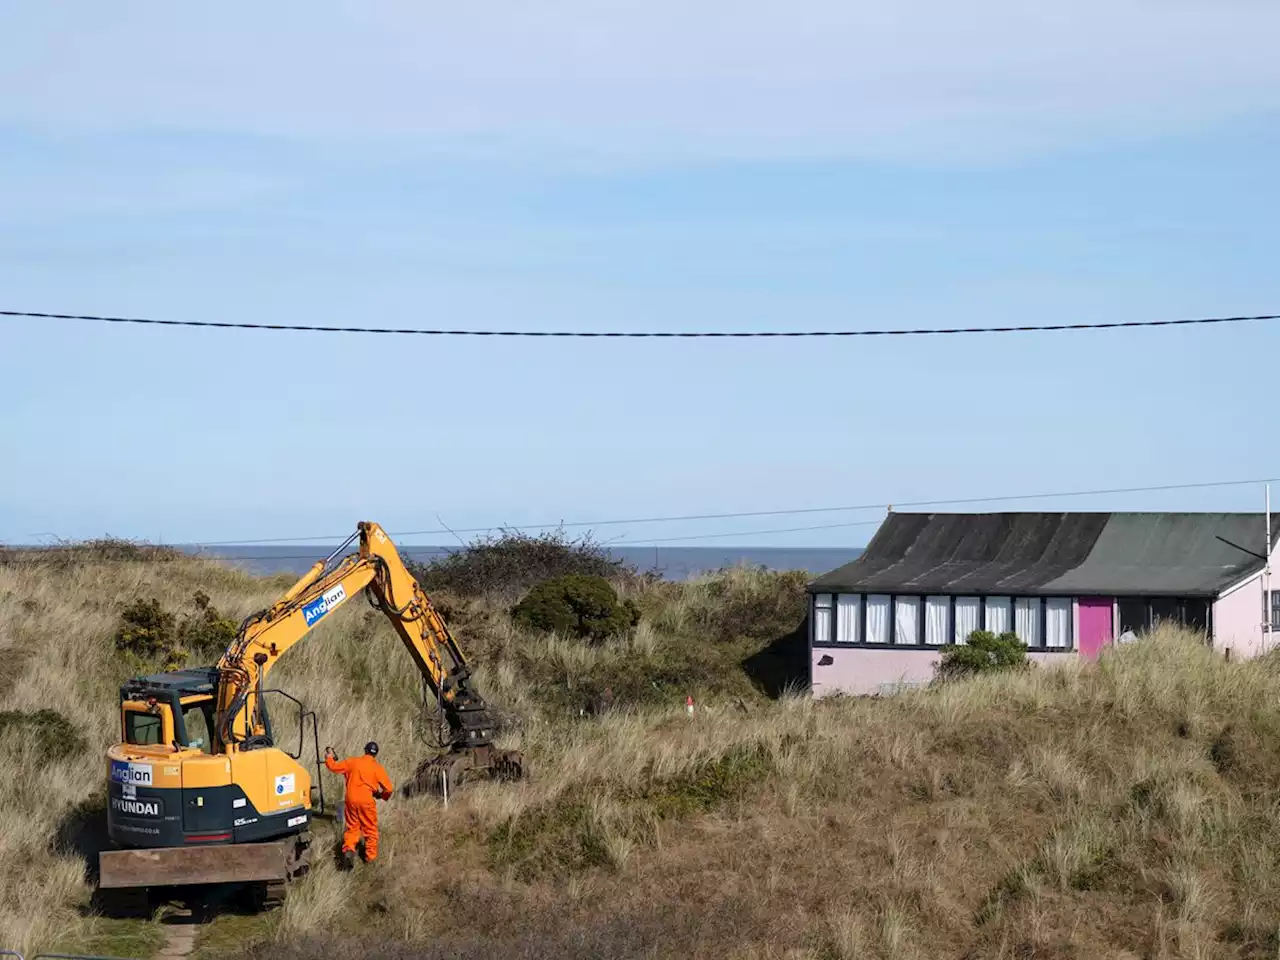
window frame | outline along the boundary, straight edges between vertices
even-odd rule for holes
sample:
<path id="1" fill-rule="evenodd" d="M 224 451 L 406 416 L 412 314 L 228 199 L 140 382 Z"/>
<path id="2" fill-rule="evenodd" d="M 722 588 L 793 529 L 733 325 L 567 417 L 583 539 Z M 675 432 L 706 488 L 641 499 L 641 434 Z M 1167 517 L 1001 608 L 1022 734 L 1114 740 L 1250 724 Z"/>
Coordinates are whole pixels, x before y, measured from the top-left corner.
<path id="1" fill-rule="evenodd" d="M 147 747 L 163 747 L 167 744 L 166 735 L 166 718 L 161 710 L 155 710 L 128 708 L 123 711 L 122 724 L 122 742 L 130 746 Z M 153 721 L 158 732 L 158 739 L 154 741 L 143 742 L 130 738 L 131 721 L 135 718 Z M 135 719 L 133 726 L 136 732 L 137 724 Z"/>
<path id="2" fill-rule="evenodd" d="M 979 600 L 978 630 L 986 629 L 986 610 L 988 597 L 1007 602 L 1012 629 L 1016 634 L 1018 603 L 1029 600 L 1036 602 L 1039 630 L 1039 644 L 1027 644 L 1028 653 L 1073 654 L 1078 652 L 1076 630 L 1076 596 L 1053 596 L 1032 593 L 1002 592 L 998 594 L 972 593 L 957 594 L 873 591 L 828 591 L 812 594 L 811 611 L 821 608 L 829 615 L 828 636 L 824 639 L 817 637 L 815 616 L 811 633 L 813 649 L 905 650 L 938 651 L 957 645 L 954 641 L 955 625 L 955 601 L 957 597 L 972 598 Z M 1068 645 L 1064 647 L 1047 647 L 1047 600 L 1065 601 L 1068 605 Z M 866 636 L 868 597 L 889 597 L 888 638 L 887 642 L 868 642 Z M 899 598 L 915 600 L 917 604 L 917 644 L 895 643 L 897 602 Z M 841 596 L 857 596 L 859 623 L 856 631 L 858 638 L 857 642 L 837 641 L 837 613 Z M 927 643 L 928 599 L 948 599 L 946 634 L 947 641 L 941 644 Z M 826 604 L 819 603 L 820 596 L 826 598 Z"/>
<path id="3" fill-rule="evenodd" d="M 1151 631 L 1155 625 L 1155 614 L 1154 605 L 1158 602 L 1167 604 L 1172 602 L 1176 607 L 1176 623 L 1186 627 L 1189 623 L 1188 611 L 1192 604 L 1203 604 L 1205 619 L 1204 632 L 1212 636 L 1213 630 L 1214 598 L 1205 596 L 1125 594 L 1115 596 L 1113 600 L 1116 612 L 1116 620 L 1115 625 L 1117 636 L 1123 633 L 1126 626 L 1121 612 L 1122 608 L 1140 605 L 1143 611 L 1142 624 L 1135 632 L 1139 635 Z"/>
<path id="4" fill-rule="evenodd" d="M 836 616 L 836 593 L 829 591 L 812 594 L 810 635 L 812 647 L 837 646 L 835 642 Z M 827 635 L 823 640 L 818 637 L 819 618 L 818 612 L 823 610 L 826 614 Z"/>
<path id="5" fill-rule="evenodd" d="M 1036 648 L 1042 652 L 1075 652 L 1077 647 L 1077 597 L 1045 597 L 1042 606 L 1043 618 L 1042 622 L 1044 627 L 1041 637 L 1042 647 Z M 1049 646 L 1048 625 L 1049 606 L 1052 601 L 1066 601 L 1066 621 L 1067 633 L 1065 645 L 1061 646 Z"/>
<path id="6" fill-rule="evenodd" d="M 181 710 L 181 724 L 179 740 L 180 746 L 187 749 L 199 749 L 208 756 L 214 754 L 218 745 L 216 726 L 216 704 L 213 696 L 201 695 L 197 697 L 187 698 L 180 702 Z M 191 741 L 191 735 L 187 723 L 187 713 L 193 709 L 198 710 L 204 719 L 207 736 L 207 743 L 200 747 L 194 747 Z"/>

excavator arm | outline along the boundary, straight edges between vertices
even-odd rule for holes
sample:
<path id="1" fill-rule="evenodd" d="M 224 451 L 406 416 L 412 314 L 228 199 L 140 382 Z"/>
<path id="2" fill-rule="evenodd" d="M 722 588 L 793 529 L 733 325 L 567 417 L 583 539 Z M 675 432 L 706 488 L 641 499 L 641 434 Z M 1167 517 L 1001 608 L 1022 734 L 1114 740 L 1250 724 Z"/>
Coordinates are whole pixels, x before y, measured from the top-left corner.
<path id="1" fill-rule="evenodd" d="M 434 790 L 443 776 L 454 782 L 465 771 L 490 768 L 505 778 L 520 777 L 522 761 L 518 754 L 495 751 L 492 746 L 494 723 L 482 698 L 473 689 L 468 661 L 446 624 L 401 559 L 392 541 L 377 523 L 361 522 L 356 533 L 325 560 L 318 562 L 271 607 L 247 618 L 218 664 L 219 678 L 217 720 L 220 736 L 228 750 L 249 749 L 266 744 L 267 733 L 263 705 L 266 677 L 279 659 L 334 609 L 364 590 L 375 607 L 387 616 L 443 711 L 448 727 L 448 755 L 425 761 L 416 777 L 423 789 Z M 358 539 L 359 550 L 334 563 L 339 554 Z"/>

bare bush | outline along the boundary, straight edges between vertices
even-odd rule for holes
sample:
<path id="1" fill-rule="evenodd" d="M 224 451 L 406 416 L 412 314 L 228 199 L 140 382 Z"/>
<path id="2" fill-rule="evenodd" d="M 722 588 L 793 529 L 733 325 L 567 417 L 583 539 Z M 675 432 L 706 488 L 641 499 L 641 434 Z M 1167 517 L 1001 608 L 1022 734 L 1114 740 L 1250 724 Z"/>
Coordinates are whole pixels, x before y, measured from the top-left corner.
<path id="1" fill-rule="evenodd" d="M 569 575 L 595 576 L 611 580 L 629 580 L 637 577 L 635 570 L 609 554 L 607 548 L 593 539 L 589 533 L 575 539 L 560 530 L 533 535 L 516 530 L 502 530 L 499 534 L 477 538 L 465 547 L 412 568 L 414 575 L 428 592 L 442 590 L 464 596 L 490 595 L 512 601 L 537 583 Z"/>

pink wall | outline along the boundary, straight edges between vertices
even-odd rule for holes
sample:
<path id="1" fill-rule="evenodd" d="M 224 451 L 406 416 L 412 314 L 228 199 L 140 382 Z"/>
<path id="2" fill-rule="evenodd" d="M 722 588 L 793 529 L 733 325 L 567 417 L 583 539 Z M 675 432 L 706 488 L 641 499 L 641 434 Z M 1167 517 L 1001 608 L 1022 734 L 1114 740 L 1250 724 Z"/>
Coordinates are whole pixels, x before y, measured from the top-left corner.
<path id="1" fill-rule="evenodd" d="M 1249 658 L 1265 652 L 1262 625 L 1264 615 L 1262 604 L 1263 586 L 1261 574 L 1221 597 L 1214 603 L 1213 614 L 1214 649 L 1229 650 L 1232 657 Z M 1271 564 L 1271 589 L 1280 591 L 1280 543 L 1272 551 Z M 1265 648 L 1274 648 L 1280 641 L 1280 635 L 1266 634 Z"/>
<path id="2" fill-rule="evenodd" d="M 878 649 L 856 648 L 844 649 L 823 647 L 811 648 L 812 692 L 815 698 L 841 692 L 854 695 L 874 694 L 880 692 L 881 684 L 926 683 L 934 677 L 934 667 L 940 656 L 939 651 L 926 649 Z M 1057 662 L 1074 658 L 1074 650 L 1061 653 L 1030 652 L 1027 658 L 1038 664 Z M 823 667 L 818 663 L 826 655 L 834 662 Z"/>

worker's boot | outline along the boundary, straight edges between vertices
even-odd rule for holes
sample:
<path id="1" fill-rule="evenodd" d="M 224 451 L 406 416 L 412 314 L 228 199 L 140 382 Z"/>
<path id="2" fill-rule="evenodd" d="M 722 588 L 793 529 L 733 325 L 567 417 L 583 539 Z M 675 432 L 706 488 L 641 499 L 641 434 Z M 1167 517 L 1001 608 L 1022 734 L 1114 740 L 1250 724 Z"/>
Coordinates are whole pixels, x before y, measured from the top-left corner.
<path id="1" fill-rule="evenodd" d="M 353 851 L 345 850 L 341 852 L 341 870 L 348 871 L 354 870 L 355 866 L 355 855 Z"/>

